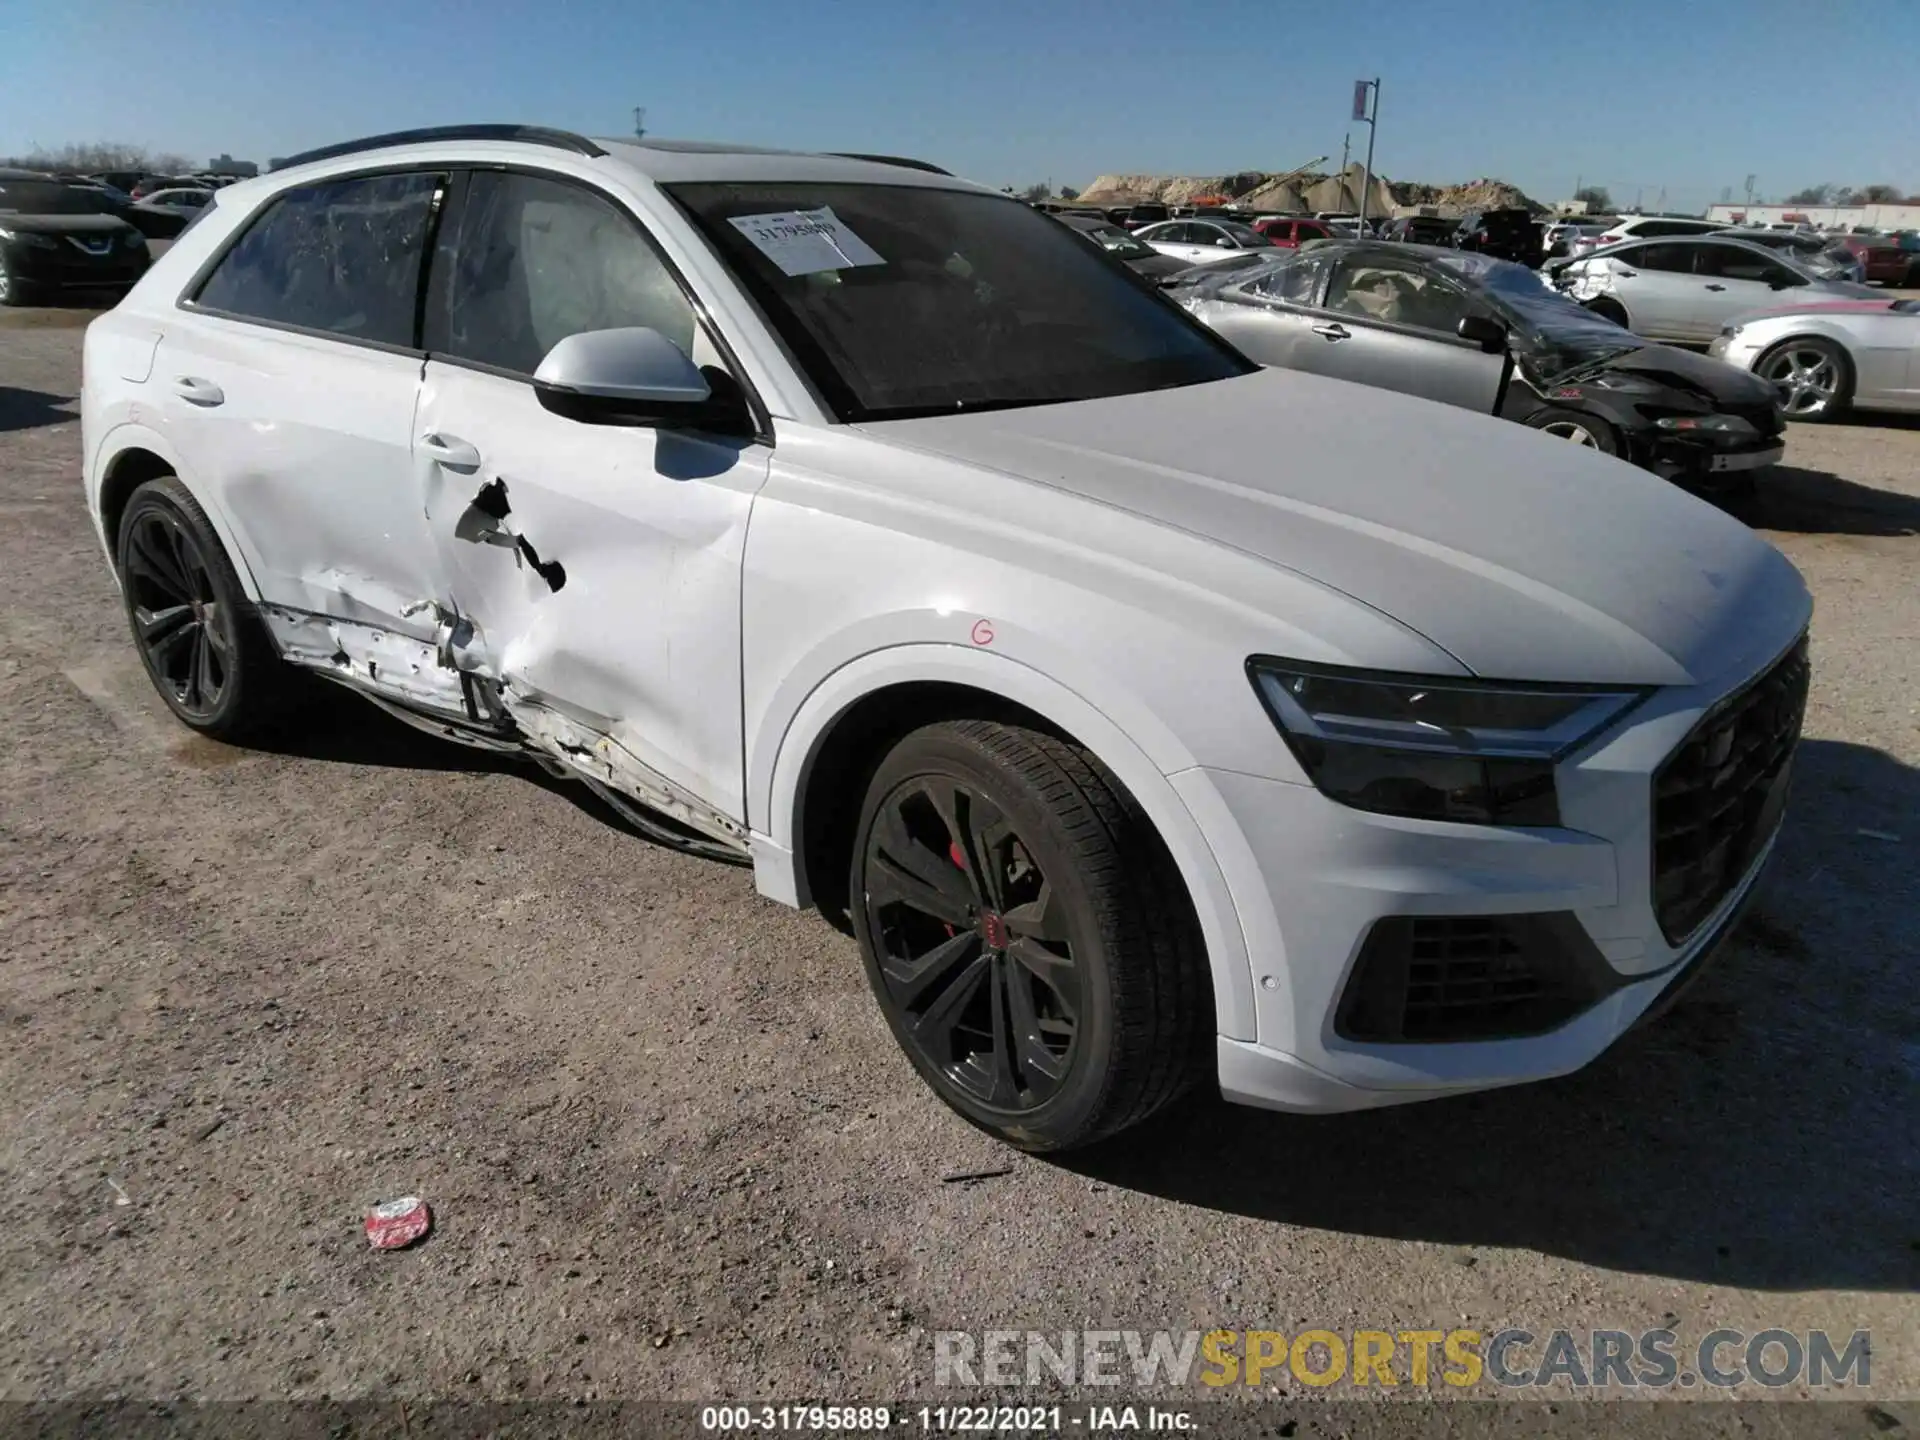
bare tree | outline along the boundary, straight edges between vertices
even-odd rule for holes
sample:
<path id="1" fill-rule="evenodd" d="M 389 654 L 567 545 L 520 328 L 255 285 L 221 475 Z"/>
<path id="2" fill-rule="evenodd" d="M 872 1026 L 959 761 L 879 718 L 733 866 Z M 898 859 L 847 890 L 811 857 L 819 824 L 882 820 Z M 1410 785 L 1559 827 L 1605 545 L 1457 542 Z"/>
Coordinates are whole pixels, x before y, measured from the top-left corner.
<path id="1" fill-rule="evenodd" d="M 1902 197 L 1899 188 L 1888 184 L 1870 184 L 1860 188 L 1857 195 L 1857 203 L 1868 204 L 1885 204 L 1898 203 Z"/>
<path id="2" fill-rule="evenodd" d="M 1585 186 L 1577 189 L 1572 198 L 1576 201 L 1585 202 L 1592 213 L 1603 214 L 1612 212 L 1614 207 L 1609 191 L 1603 186 Z"/>
<path id="3" fill-rule="evenodd" d="M 1078 199 L 1079 193 L 1077 188 L 1070 185 L 1059 186 L 1059 195 L 1063 200 L 1072 201 Z"/>
<path id="4" fill-rule="evenodd" d="M 176 153 L 152 151 L 143 146 L 122 142 L 68 143 L 56 148 L 38 147 L 24 154 L 8 157 L 0 163 L 31 169 L 87 173 L 110 170 L 127 170 L 161 174 L 174 174 L 189 170 L 192 162 Z"/>
<path id="5" fill-rule="evenodd" d="M 1786 203 L 1800 205 L 1823 206 L 1833 202 L 1836 186 L 1829 182 L 1808 187 L 1789 195 Z"/>
<path id="6" fill-rule="evenodd" d="M 1034 202 L 1049 199 L 1051 192 L 1049 185 L 1043 182 L 1029 185 L 1017 192 L 1020 198 L 1029 202 Z"/>

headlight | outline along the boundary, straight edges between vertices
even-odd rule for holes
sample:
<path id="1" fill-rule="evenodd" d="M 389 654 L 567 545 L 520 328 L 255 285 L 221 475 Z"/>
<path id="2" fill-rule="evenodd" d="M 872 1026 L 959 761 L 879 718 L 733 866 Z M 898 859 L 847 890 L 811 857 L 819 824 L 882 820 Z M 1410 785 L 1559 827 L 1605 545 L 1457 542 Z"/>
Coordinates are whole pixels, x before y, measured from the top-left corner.
<path id="1" fill-rule="evenodd" d="M 1751 423 L 1741 417 L 1724 415 L 1705 415 L 1701 416 L 1668 416 L 1654 420 L 1656 427 L 1662 431 L 1691 433 L 1704 432 L 1719 434 L 1748 435 L 1757 433 Z"/>
<path id="2" fill-rule="evenodd" d="M 40 248 L 54 248 L 58 242 L 54 237 L 35 232 L 12 229 L 0 225 L 0 242 L 17 242 Z"/>
<path id="3" fill-rule="evenodd" d="M 1397 675 L 1257 657 L 1248 663 L 1250 677 L 1292 752 L 1322 794 L 1354 808 L 1409 817 L 1483 824 L 1550 826 L 1560 823 L 1552 769 L 1556 762 L 1608 727 L 1651 692 L 1647 690 L 1523 684 Z"/>

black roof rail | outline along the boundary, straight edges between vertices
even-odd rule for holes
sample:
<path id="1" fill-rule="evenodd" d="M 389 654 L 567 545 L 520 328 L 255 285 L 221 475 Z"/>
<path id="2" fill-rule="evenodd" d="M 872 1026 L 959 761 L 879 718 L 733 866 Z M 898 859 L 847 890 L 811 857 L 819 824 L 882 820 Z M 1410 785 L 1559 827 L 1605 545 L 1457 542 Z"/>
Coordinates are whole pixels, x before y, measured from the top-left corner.
<path id="1" fill-rule="evenodd" d="M 952 172 L 929 162 L 911 158 L 877 154 L 846 152 L 828 152 L 836 157 L 907 168 L 950 177 Z"/>
<path id="2" fill-rule="evenodd" d="M 302 164 L 374 150 L 421 143 L 471 141 L 512 141 L 545 145 L 592 157 L 604 156 L 607 152 L 592 140 L 574 133 L 538 126 L 494 123 L 435 126 L 395 132 L 348 141 L 305 151 L 278 161 L 272 168 L 279 170 Z"/>

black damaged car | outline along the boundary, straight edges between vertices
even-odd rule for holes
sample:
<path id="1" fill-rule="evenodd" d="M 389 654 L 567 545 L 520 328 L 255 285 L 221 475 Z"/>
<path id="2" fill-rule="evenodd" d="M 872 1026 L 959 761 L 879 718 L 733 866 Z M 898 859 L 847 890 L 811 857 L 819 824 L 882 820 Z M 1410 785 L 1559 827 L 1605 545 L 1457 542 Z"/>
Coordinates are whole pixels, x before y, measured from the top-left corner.
<path id="1" fill-rule="evenodd" d="M 1552 290 L 1533 270 L 1486 255 L 1407 244 L 1328 242 L 1306 251 L 1266 251 L 1183 275 L 1164 287 L 1167 293 L 1256 362 L 1380 386 L 1498 415 L 1704 489 L 1748 489 L 1754 472 L 1778 461 L 1784 449 L 1778 391 L 1769 383 L 1724 362 L 1642 339 Z"/>
<path id="2" fill-rule="evenodd" d="M 35 172 L 0 169 L 0 306 L 19 306 L 77 291 L 126 291 L 145 273 L 151 255 L 140 229 L 120 218 L 92 192 Z"/>

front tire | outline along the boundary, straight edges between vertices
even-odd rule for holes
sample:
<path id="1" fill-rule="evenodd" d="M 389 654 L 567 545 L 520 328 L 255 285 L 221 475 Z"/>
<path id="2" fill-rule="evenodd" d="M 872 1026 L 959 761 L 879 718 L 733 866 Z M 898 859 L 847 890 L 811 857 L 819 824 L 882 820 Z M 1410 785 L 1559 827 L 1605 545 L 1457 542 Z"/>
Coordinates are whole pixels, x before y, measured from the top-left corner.
<path id="1" fill-rule="evenodd" d="M 1528 416 L 1524 422 L 1529 427 L 1586 448 L 1591 448 L 1608 455 L 1619 456 L 1622 450 L 1618 434 L 1609 423 L 1594 416 L 1562 407 L 1550 407 Z"/>
<path id="2" fill-rule="evenodd" d="M 1786 340 L 1764 353 L 1756 363 L 1753 373 L 1779 387 L 1784 397 L 1782 411 L 1788 420 L 1817 423 L 1833 420 L 1845 412 L 1851 397 L 1853 378 L 1850 363 L 1844 351 L 1834 343 L 1816 336 Z"/>
<path id="3" fill-rule="evenodd" d="M 24 306 L 29 303 L 28 287 L 13 272 L 4 254 L 0 254 L 0 307 Z"/>
<path id="4" fill-rule="evenodd" d="M 294 693 L 294 675 L 279 658 L 220 541 L 195 498 L 177 478 L 168 474 L 145 482 L 129 497 L 117 533 L 117 560 L 130 628 L 151 682 L 174 715 L 189 728 L 223 741 L 236 741 L 264 730 L 281 716 Z"/>
<path id="5" fill-rule="evenodd" d="M 962 1117 L 1025 1151 L 1046 1152 L 1086 1145 L 1145 1119 L 1181 1093 L 1201 1072 L 1211 1024 L 1211 998 L 1197 921 L 1170 855 L 1134 799 L 1085 750 L 1047 733 L 983 720 L 928 725 L 903 738 L 877 767 L 860 810 L 850 876 L 853 921 L 869 980 L 895 1038 L 926 1082 Z"/>

